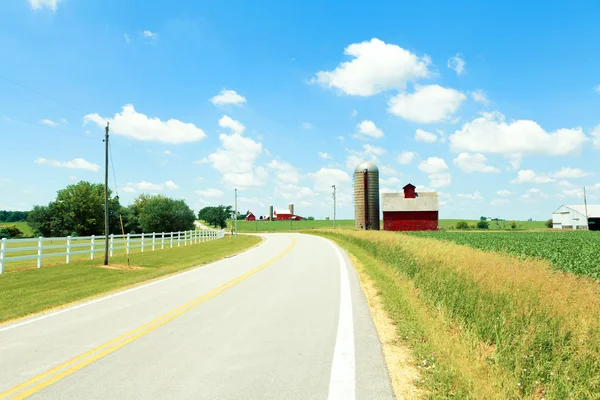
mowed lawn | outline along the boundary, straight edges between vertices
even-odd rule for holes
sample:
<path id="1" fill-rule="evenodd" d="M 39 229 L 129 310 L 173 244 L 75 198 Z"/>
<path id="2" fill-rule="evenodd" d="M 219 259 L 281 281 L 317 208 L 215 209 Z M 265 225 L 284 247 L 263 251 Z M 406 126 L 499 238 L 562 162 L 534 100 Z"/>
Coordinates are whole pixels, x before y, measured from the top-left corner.
<path id="1" fill-rule="evenodd" d="M 241 235 L 237 240 L 227 236 L 222 239 L 190 246 L 163 250 L 154 252 L 133 254 L 131 258 L 131 266 L 142 267 L 138 269 L 109 269 L 101 267 L 102 258 L 52 267 L 0 274 L 0 322 L 6 321 L 53 308 L 76 301 L 88 298 L 148 280 L 184 270 L 191 267 L 209 263 L 234 254 L 260 243 L 260 237 Z M 111 259 L 111 265 L 127 265 L 127 258 L 122 255 Z"/>

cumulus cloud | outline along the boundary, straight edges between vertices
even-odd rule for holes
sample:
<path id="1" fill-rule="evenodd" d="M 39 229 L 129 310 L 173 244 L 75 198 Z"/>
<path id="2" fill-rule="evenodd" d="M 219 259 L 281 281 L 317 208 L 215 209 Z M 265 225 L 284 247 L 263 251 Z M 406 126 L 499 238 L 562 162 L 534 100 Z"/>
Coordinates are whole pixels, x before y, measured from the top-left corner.
<path id="1" fill-rule="evenodd" d="M 511 192 L 505 189 L 504 189 L 496 192 L 497 195 L 504 197 L 506 197 L 512 194 Z"/>
<path id="2" fill-rule="evenodd" d="M 220 93 L 209 100 L 213 104 L 218 106 L 227 105 L 237 105 L 239 106 L 247 102 L 246 98 L 240 95 L 234 90 L 222 89 Z"/>
<path id="3" fill-rule="evenodd" d="M 385 148 L 379 147 L 369 144 L 362 145 L 363 151 L 351 150 L 346 149 L 350 154 L 346 160 L 346 165 L 348 169 L 353 170 L 360 163 L 364 161 L 370 161 L 376 163 L 379 161 L 379 157 L 385 153 Z"/>
<path id="4" fill-rule="evenodd" d="M 178 189 L 179 187 L 176 183 L 171 180 L 169 180 L 164 183 L 166 184 L 164 184 L 167 189 L 174 190 Z"/>
<path id="5" fill-rule="evenodd" d="M 212 198 L 219 198 L 224 196 L 224 194 L 221 190 L 213 188 L 208 188 L 210 189 L 196 190 L 194 193 L 199 195 L 203 197 Z"/>
<path id="6" fill-rule="evenodd" d="M 38 10 L 43 8 L 47 8 L 53 11 L 54 12 L 56 12 L 58 4 L 58 3 L 62 1 L 63 0 L 28 0 L 28 2 L 30 6 L 33 10 Z"/>
<path id="7" fill-rule="evenodd" d="M 424 123 L 431 123 L 438 122 L 450 119 L 460 106 L 467 99 L 465 95 L 457 90 L 436 85 L 431 85 L 425 86 L 415 85 L 415 92 L 410 94 L 402 92 L 390 99 L 388 103 L 388 112 L 413 122 Z"/>
<path id="8" fill-rule="evenodd" d="M 154 183 L 147 181 L 142 181 L 134 183 L 127 183 L 124 189 L 125 192 L 134 193 L 138 191 L 143 192 L 158 192 L 166 190 L 164 189 L 175 190 L 180 187 L 174 182 L 169 180 L 163 183 Z"/>
<path id="9" fill-rule="evenodd" d="M 430 180 L 429 185 L 435 188 L 443 187 L 447 186 L 451 184 L 451 174 L 446 171 L 448 171 L 448 167 L 444 160 L 440 158 L 436 157 L 429 157 L 428 159 L 420 162 L 418 166 L 418 169 L 428 174 L 429 180 Z"/>
<path id="10" fill-rule="evenodd" d="M 527 120 L 519 120 L 507 123 L 504 116 L 498 112 L 489 113 L 481 113 L 480 117 L 464 124 L 461 129 L 449 136 L 451 150 L 457 152 L 473 152 L 499 154 L 510 156 L 514 159 L 518 159 L 522 156 L 529 154 L 556 156 L 579 154 L 583 145 L 588 139 L 580 128 L 568 129 L 561 129 L 551 132 L 544 131 L 536 122 Z"/>
<path id="11" fill-rule="evenodd" d="M 270 169 L 274 170 L 277 178 L 277 181 L 285 183 L 294 184 L 298 183 L 302 177 L 298 170 L 289 163 L 276 160 L 272 160 L 268 165 Z"/>
<path id="12" fill-rule="evenodd" d="M 393 176 L 401 175 L 398 171 L 391 167 L 386 165 L 383 165 L 379 167 L 380 172 L 382 175 Z"/>
<path id="13" fill-rule="evenodd" d="M 462 194 L 460 193 L 456 195 L 457 197 L 477 201 L 483 200 L 484 198 L 480 193 L 479 191 L 476 191 L 472 194 Z"/>
<path id="14" fill-rule="evenodd" d="M 158 38 L 158 34 L 154 32 L 148 30 L 144 30 L 142 33 L 142 35 L 146 38 L 153 40 L 159 39 Z"/>
<path id="15" fill-rule="evenodd" d="M 478 89 L 477 90 L 470 92 L 471 96 L 474 101 L 479 102 L 487 106 L 491 103 L 487 96 L 487 95 L 484 90 Z"/>
<path id="16" fill-rule="evenodd" d="M 332 159 L 332 157 L 329 153 L 325 152 L 318 152 L 319 157 L 323 159 Z"/>
<path id="17" fill-rule="evenodd" d="M 483 154 L 479 153 L 474 154 L 468 153 L 460 153 L 453 161 L 454 164 L 464 172 L 469 173 L 475 172 L 492 173 L 497 173 L 501 171 L 498 168 L 487 165 L 488 160 Z"/>
<path id="18" fill-rule="evenodd" d="M 527 202 L 538 202 L 538 201 L 547 199 L 549 196 L 538 189 L 536 188 L 531 188 L 529 191 L 524 194 L 520 196 L 520 199 Z"/>
<path id="19" fill-rule="evenodd" d="M 455 71 L 458 76 L 460 76 L 465 73 L 466 73 L 465 65 L 466 65 L 465 61 L 461 58 L 461 54 L 457 52 L 457 54 L 449 59 L 447 64 L 448 68 L 449 68 Z"/>
<path id="20" fill-rule="evenodd" d="M 600 149 L 600 125 L 597 125 L 591 132 L 592 140 L 594 148 L 599 149 Z"/>
<path id="21" fill-rule="evenodd" d="M 393 176 L 389 178 L 381 178 L 380 180 L 380 184 L 390 186 L 394 186 L 400 184 L 400 179 L 394 176 Z"/>
<path id="22" fill-rule="evenodd" d="M 314 191 L 321 193 L 331 193 L 332 189 L 331 185 L 341 186 L 345 184 L 349 184 L 351 180 L 350 176 L 346 172 L 339 169 L 331 168 L 320 168 L 317 172 L 308 174 L 310 178 L 314 181 Z"/>
<path id="23" fill-rule="evenodd" d="M 397 156 L 397 160 L 399 164 L 401 164 L 405 165 L 410 164 L 414 160 L 415 154 L 414 152 L 406 151 L 401 153 Z"/>
<path id="24" fill-rule="evenodd" d="M 191 123 L 185 123 L 181 121 L 173 119 L 163 121 L 158 118 L 151 118 L 141 113 L 136 112 L 133 105 L 129 104 L 122 107 L 122 113 L 115 114 L 114 118 L 104 118 L 97 114 L 89 114 L 84 117 L 84 123 L 92 122 L 103 128 L 106 126 L 106 121 L 110 122 L 110 130 L 112 134 L 128 137 L 135 140 L 144 141 L 152 141 L 175 144 L 180 144 L 200 141 L 206 137 L 205 132 Z"/>
<path id="25" fill-rule="evenodd" d="M 218 122 L 220 127 L 231 129 L 231 131 L 235 134 L 237 134 L 242 135 L 245 130 L 245 126 L 238 121 L 233 119 L 226 115 L 224 115 Z"/>
<path id="26" fill-rule="evenodd" d="M 595 87 L 595 91 L 599 93 L 600 93 L 600 84 L 599 84 Z"/>
<path id="27" fill-rule="evenodd" d="M 76 158 L 72 160 L 63 162 L 56 160 L 48 159 L 39 157 L 34 162 L 41 165 L 46 165 L 57 168 L 61 168 L 80 169 L 96 172 L 100 171 L 100 166 L 94 163 L 92 163 L 82 158 Z"/>
<path id="28" fill-rule="evenodd" d="M 517 178 L 510 182 L 517 184 L 537 184 L 554 182 L 556 180 L 547 176 L 538 174 L 533 170 L 530 169 L 526 170 L 518 170 Z"/>
<path id="29" fill-rule="evenodd" d="M 564 167 L 556 172 L 551 174 L 552 178 L 563 179 L 573 179 L 582 178 L 590 175 L 590 173 L 579 168 Z"/>
<path id="30" fill-rule="evenodd" d="M 386 43 L 374 37 L 373 40 L 349 45 L 343 53 L 354 58 L 350 61 L 341 63 L 337 68 L 331 71 L 321 71 L 316 74 L 314 81 L 328 88 L 336 88 L 342 93 L 349 95 L 364 96 L 369 96 L 392 89 L 403 90 L 406 86 L 407 82 L 429 77 L 428 65 L 432 62 L 428 56 L 419 57 L 407 50 L 395 45 Z"/>
<path id="31" fill-rule="evenodd" d="M 506 199 L 493 199 L 490 203 L 490 205 L 495 206 L 504 206 L 510 203 L 510 200 Z"/>
<path id="32" fill-rule="evenodd" d="M 421 141 L 427 143 L 433 143 L 437 141 L 439 136 L 435 133 L 429 132 L 422 129 L 416 129 L 415 135 L 414 138 L 416 141 Z"/>
<path id="33" fill-rule="evenodd" d="M 384 135 L 383 131 L 376 126 L 373 121 L 368 120 L 364 120 L 357 125 L 358 133 L 353 136 L 359 138 L 373 138 L 377 139 L 383 137 Z"/>

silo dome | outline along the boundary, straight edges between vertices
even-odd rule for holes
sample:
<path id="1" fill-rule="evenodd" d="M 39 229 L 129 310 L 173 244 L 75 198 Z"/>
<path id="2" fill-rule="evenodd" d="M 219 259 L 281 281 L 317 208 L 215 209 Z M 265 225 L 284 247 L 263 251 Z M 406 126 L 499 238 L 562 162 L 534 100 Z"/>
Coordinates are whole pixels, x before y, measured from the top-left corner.
<path id="1" fill-rule="evenodd" d="M 374 163 L 367 161 L 360 163 L 355 169 L 355 173 L 358 172 L 363 172 L 366 168 L 367 172 L 379 172 L 377 167 Z"/>

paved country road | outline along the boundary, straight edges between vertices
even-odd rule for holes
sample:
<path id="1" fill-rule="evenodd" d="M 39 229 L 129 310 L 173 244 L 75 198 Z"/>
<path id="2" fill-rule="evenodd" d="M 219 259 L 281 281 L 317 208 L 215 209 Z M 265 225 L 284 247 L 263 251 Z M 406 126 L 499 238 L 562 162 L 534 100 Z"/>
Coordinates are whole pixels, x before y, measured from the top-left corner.
<path id="1" fill-rule="evenodd" d="M 323 238 L 297 234 L 269 234 L 261 245 L 239 255 L 141 286 L 58 311 L 0 327 L 0 398 L 64 399 L 394 399 L 376 331 L 354 269 L 343 250 Z"/>

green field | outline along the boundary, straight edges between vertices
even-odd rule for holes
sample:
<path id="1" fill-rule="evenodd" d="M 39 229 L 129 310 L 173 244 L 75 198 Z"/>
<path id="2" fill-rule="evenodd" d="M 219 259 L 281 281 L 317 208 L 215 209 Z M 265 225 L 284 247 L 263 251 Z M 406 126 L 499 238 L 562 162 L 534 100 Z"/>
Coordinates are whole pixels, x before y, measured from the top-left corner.
<path id="1" fill-rule="evenodd" d="M 101 259 L 72 263 L 58 266 L 8 273 L 0 275 L 0 322 L 20 317 L 97 295 L 196 266 L 208 263 L 237 253 L 259 243 L 261 239 L 255 236 L 243 235 L 236 240 L 227 236 L 222 239 L 190 246 L 140 254 L 131 255 L 131 265 L 143 268 L 126 270 L 101 268 Z M 111 265 L 127 264 L 127 258 L 121 255 L 111 259 Z"/>
<path id="2" fill-rule="evenodd" d="M 517 225 L 517 230 L 533 230 L 548 229 L 545 225 L 545 221 L 514 221 Z M 465 221 L 469 223 L 469 225 L 476 225 L 479 220 L 472 220 L 450 219 L 439 219 L 439 227 L 443 229 L 455 228 L 457 221 Z M 495 221 L 488 221 L 489 225 L 489 229 L 504 229 L 511 230 L 510 225 L 513 220 L 508 220 L 506 221 L 498 221 L 497 225 Z"/>
<path id="3" fill-rule="evenodd" d="M 422 232 L 406 233 L 413 236 L 445 240 L 483 250 L 498 251 L 522 257 L 542 258 L 548 261 L 558 270 L 592 277 L 600 280 L 600 264 L 597 259 L 600 252 L 600 236 L 597 232 L 587 231 L 580 231 L 556 232 L 496 232 L 492 233 L 478 232 Z"/>
<path id="4" fill-rule="evenodd" d="M 12 223 L 4 222 L 0 222 L 0 227 L 14 225 L 23 232 L 23 236 L 21 237 L 32 237 L 35 235 L 34 234 L 31 228 L 27 222 L 10 222 Z"/>

